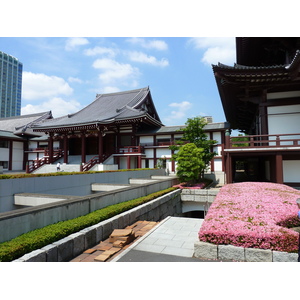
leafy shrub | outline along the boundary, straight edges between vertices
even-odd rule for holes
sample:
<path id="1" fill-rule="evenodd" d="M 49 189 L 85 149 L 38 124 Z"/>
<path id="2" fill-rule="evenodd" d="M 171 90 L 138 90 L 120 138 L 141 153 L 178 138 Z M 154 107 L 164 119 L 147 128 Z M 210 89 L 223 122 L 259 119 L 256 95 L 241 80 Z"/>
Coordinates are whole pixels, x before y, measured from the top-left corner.
<path id="1" fill-rule="evenodd" d="M 246 182 L 242 183 L 228 184 L 221 189 L 207 214 L 199 232 L 199 240 L 216 244 L 231 244 L 239 247 L 268 249 L 280 251 L 295 252 L 298 250 L 298 244 L 299 234 L 293 230 L 285 227 L 299 226 L 299 221 L 297 217 L 298 209 L 296 203 L 296 199 L 300 197 L 300 191 L 294 189 L 285 185 L 272 183 Z"/>
<path id="2" fill-rule="evenodd" d="M 45 246 L 61 239 L 71 234 L 79 231 L 85 228 L 96 224 L 102 221 L 112 217 L 137 206 L 155 199 L 163 195 L 176 190 L 176 188 L 172 187 L 146 196 L 124 202 L 106 207 L 83 216 L 49 225 L 45 227 L 23 234 L 9 241 L 0 244 L 0 261 L 11 261 L 27 253 Z"/>
<path id="3" fill-rule="evenodd" d="M 187 143 L 181 147 L 176 155 L 177 165 L 177 175 L 181 183 L 182 182 L 187 182 L 192 185 L 200 179 L 201 172 L 205 165 L 204 161 L 202 160 L 203 154 L 203 148 L 197 148 L 195 144 L 191 143 Z"/>

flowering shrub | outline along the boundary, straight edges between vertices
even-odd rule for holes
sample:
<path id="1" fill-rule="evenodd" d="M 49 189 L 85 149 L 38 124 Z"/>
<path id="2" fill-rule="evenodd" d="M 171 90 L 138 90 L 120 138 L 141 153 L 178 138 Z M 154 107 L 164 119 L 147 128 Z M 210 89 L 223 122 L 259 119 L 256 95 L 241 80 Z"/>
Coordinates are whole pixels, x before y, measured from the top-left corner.
<path id="1" fill-rule="evenodd" d="M 300 192 L 288 186 L 274 183 L 245 182 L 226 185 L 221 189 L 207 214 L 199 232 L 199 239 L 202 241 L 217 244 L 229 244 L 241 247 L 267 249 L 289 252 L 297 252 L 298 246 L 299 233 L 286 227 L 299 226 L 299 221 L 297 216 L 298 208 L 295 200 L 300 197 Z"/>

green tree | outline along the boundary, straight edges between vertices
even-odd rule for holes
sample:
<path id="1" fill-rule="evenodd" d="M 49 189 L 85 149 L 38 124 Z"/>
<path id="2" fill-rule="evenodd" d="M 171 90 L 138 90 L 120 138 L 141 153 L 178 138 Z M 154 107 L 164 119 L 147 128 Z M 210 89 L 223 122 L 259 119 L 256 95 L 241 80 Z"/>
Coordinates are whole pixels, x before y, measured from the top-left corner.
<path id="1" fill-rule="evenodd" d="M 236 137 L 232 138 L 232 146 L 235 147 L 248 147 L 249 145 L 249 143 L 246 143 L 249 141 L 249 137 L 243 134 L 238 134 L 238 137 Z"/>
<path id="2" fill-rule="evenodd" d="M 181 183 L 182 182 L 187 182 L 187 184 L 193 184 L 197 182 L 205 165 L 203 158 L 204 153 L 202 148 L 198 148 L 194 143 L 189 143 L 180 147 L 180 148 L 176 156 L 177 158 L 177 175 Z"/>
<path id="3" fill-rule="evenodd" d="M 204 162 L 205 166 L 202 170 L 204 171 L 209 164 L 211 160 L 217 153 L 211 151 L 212 146 L 215 145 L 218 141 L 208 139 L 207 135 L 204 131 L 204 126 L 208 124 L 204 117 L 196 117 L 194 118 L 188 118 L 186 124 L 185 122 L 186 127 L 182 128 L 183 136 L 181 140 L 175 145 L 170 147 L 170 149 L 175 151 L 180 149 L 184 142 L 194 143 L 197 148 L 201 148 L 203 151 L 203 155 L 202 159 Z M 174 154 L 172 158 L 177 162 L 177 154 Z"/>

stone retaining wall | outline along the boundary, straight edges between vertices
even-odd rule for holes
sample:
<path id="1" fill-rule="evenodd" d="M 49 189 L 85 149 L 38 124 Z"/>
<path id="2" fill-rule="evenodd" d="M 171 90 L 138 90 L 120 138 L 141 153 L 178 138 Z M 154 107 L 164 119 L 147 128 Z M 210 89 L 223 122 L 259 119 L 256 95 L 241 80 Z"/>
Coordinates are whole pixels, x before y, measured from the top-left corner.
<path id="1" fill-rule="evenodd" d="M 217 194 L 218 194 L 219 190 L 218 188 L 213 188 L 209 189 L 182 189 L 182 193 L 181 197 L 182 201 L 182 205 L 183 213 L 196 210 L 203 210 L 201 211 L 207 212 L 210 206 L 213 202 L 214 201 Z"/>
<path id="2" fill-rule="evenodd" d="M 0 242 L 4 242 L 14 238 L 22 234 L 48 225 L 78 217 L 108 206 L 145 196 L 168 188 L 174 185 L 177 180 L 176 178 L 169 178 L 167 179 L 158 181 L 154 181 L 150 183 L 130 186 L 126 188 L 113 191 L 92 194 L 84 197 L 75 197 L 72 199 L 25 208 L 0 214 Z"/>
<path id="3" fill-rule="evenodd" d="M 139 220 L 159 221 L 170 215 L 175 216 L 179 216 L 181 213 L 181 207 L 180 190 L 176 190 L 156 199 L 144 204 L 111 218 L 89 227 L 42 248 L 31 252 L 12 262 L 62 262 L 69 261 L 83 252 L 87 249 L 94 246 L 101 241 L 107 239 L 114 229 L 121 229 L 134 223 Z"/>
<path id="4" fill-rule="evenodd" d="M 201 241 L 197 241 L 194 245 L 194 256 L 198 258 L 202 258 L 216 260 L 234 261 L 245 262 L 297 262 L 298 258 L 298 253 L 291 253 L 261 249 L 250 248 L 246 248 L 229 245 L 217 245 Z"/>

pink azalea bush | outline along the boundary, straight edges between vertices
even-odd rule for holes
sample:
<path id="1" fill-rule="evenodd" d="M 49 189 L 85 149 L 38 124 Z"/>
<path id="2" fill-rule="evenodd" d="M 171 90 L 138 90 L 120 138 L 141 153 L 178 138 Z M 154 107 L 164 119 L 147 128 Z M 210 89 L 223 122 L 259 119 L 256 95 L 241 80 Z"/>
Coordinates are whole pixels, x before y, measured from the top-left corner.
<path id="1" fill-rule="evenodd" d="M 297 252 L 298 248 L 298 244 L 299 234 L 293 230 L 286 227 L 300 226 L 297 215 L 298 209 L 295 199 L 300 198 L 300 192 L 292 188 L 285 185 L 272 183 L 247 182 L 226 185 L 221 189 L 207 214 L 199 232 L 199 240 L 215 244 L 229 244 L 241 247 L 267 249 L 289 252 Z"/>

